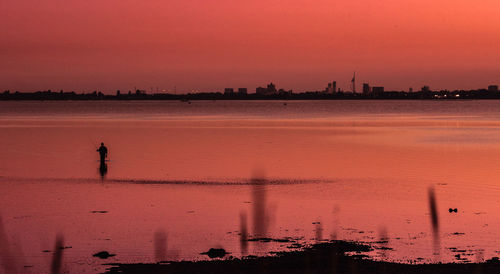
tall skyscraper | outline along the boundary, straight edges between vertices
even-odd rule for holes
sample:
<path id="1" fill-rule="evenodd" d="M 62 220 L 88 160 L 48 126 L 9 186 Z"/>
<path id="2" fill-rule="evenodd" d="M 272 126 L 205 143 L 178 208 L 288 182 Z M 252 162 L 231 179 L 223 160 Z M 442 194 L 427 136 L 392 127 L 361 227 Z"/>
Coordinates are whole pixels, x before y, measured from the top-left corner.
<path id="1" fill-rule="evenodd" d="M 371 92 L 370 87 L 368 83 L 364 83 L 363 86 L 363 94 L 367 94 Z"/>

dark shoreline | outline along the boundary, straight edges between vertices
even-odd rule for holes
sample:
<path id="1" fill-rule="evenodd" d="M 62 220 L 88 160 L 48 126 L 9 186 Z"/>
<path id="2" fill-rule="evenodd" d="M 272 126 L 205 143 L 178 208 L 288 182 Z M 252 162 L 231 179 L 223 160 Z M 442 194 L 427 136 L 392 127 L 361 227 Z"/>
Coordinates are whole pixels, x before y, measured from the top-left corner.
<path id="1" fill-rule="evenodd" d="M 500 273 L 500 263 L 497 258 L 479 263 L 457 263 L 435 264 L 409 264 L 375 261 L 367 258 L 360 253 L 369 251 L 374 248 L 365 244 L 342 241 L 331 241 L 331 242 L 315 244 L 300 251 L 277 252 L 275 256 L 257 257 L 246 257 L 242 259 L 229 258 L 222 260 L 166 262 L 147 264 L 108 264 L 109 268 L 106 273 L 215 273 L 219 274 L 230 273 L 356 273 Z M 347 251 L 356 255 L 346 255 Z"/>
<path id="2" fill-rule="evenodd" d="M 236 93 L 226 94 L 219 92 L 208 92 L 181 94 L 155 93 L 148 94 L 144 91 L 138 90 L 133 92 L 121 93 L 118 91 L 112 95 L 96 91 L 89 93 L 77 93 L 73 91 L 69 92 L 62 91 L 54 92 L 50 90 L 33 92 L 14 92 L 6 91 L 0 94 L 0 101 L 65 101 L 69 100 L 76 101 L 97 101 L 101 100 L 118 101 L 152 100 L 167 101 L 215 100 L 450 100 L 493 99 L 500 99 L 500 91 L 496 90 L 479 89 L 477 90 L 463 90 L 419 91 L 414 92 L 398 91 L 387 91 L 380 93 L 355 93 L 345 92 L 327 93 L 319 91 L 313 91 L 297 93 L 285 92 L 287 93 L 262 94 L 254 93 L 244 94 Z"/>

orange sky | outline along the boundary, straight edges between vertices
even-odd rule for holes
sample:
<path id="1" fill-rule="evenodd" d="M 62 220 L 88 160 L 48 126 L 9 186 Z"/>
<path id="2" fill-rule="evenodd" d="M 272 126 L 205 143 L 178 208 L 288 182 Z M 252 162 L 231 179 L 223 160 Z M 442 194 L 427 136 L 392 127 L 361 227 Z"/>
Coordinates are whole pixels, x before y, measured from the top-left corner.
<path id="1" fill-rule="evenodd" d="M 323 89 L 328 81 L 336 80 L 341 88 L 348 89 L 352 72 L 356 70 L 359 83 L 368 82 L 374 85 L 383 85 L 388 89 L 418 89 L 425 84 L 437 89 L 481 88 L 491 84 L 500 84 L 500 2 L 496 0 L 348 0 L 289 0 L 285 1 L 269 0 L 238 1 L 232 0 L 43 0 L 2 0 L 0 4 L 0 89 L 27 91 L 42 89 L 89 91 L 97 89 L 106 91 L 156 88 L 172 90 L 176 86 L 178 91 L 207 90 L 220 90 L 225 87 L 248 87 L 252 92 L 256 86 L 273 81 L 280 87 L 297 91 Z"/>

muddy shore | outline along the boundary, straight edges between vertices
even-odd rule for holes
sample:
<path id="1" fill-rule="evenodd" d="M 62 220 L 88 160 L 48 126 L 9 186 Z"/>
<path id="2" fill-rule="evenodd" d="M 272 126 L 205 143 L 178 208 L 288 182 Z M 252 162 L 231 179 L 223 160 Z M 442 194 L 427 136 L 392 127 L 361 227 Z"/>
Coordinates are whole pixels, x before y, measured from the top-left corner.
<path id="1" fill-rule="evenodd" d="M 111 264 L 107 273 L 233 273 L 500 273 L 500 262 L 495 258 L 477 263 L 417 264 L 409 264 L 374 261 L 364 256 L 362 252 L 370 251 L 372 247 L 367 245 L 342 241 L 332 241 L 327 243 L 316 244 L 299 251 L 280 252 L 267 257 L 247 257 L 240 259 L 232 258 L 201 261 L 162 262 L 154 264 Z"/>

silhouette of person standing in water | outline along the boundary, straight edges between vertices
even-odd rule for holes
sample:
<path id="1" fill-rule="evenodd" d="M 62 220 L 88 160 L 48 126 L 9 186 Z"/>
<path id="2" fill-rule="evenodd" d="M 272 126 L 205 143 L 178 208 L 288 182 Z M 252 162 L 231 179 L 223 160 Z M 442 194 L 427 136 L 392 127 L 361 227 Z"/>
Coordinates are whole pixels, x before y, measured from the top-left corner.
<path id="1" fill-rule="evenodd" d="M 97 149 L 97 153 L 98 151 L 100 155 L 100 160 L 101 164 L 104 164 L 108 153 L 108 150 L 106 146 L 104 146 L 104 143 L 101 143 L 100 147 Z"/>
<path id="2" fill-rule="evenodd" d="M 97 153 L 98 151 L 100 155 L 100 164 L 99 171 L 102 178 L 106 175 L 107 171 L 107 165 L 105 161 L 107 157 L 108 151 L 107 147 L 103 145 L 105 144 L 101 142 L 101 146 L 97 149 Z"/>

